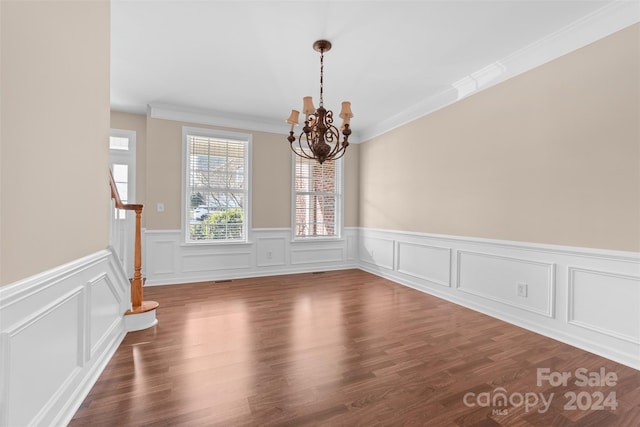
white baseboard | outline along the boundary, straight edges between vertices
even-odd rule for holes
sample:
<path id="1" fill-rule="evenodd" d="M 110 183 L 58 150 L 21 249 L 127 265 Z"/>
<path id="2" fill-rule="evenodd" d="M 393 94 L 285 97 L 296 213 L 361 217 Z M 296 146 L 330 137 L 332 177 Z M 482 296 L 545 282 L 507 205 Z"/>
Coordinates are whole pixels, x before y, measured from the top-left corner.
<path id="1" fill-rule="evenodd" d="M 65 425 L 69 422 L 125 336 L 123 315 L 130 306 L 130 288 L 125 273 L 111 250 L 104 250 L 30 278 L 0 288 L 0 426 Z"/>
<path id="2" fill-rule="evenodd" d="M 359 267 L 369 272 L 586 350 L 640 370 L 640 254 L 636 253 L 448 236 L 362 228 L 359 234 Z M 518 295 L 518 285 L 524 285 L 526 295 Z"/>

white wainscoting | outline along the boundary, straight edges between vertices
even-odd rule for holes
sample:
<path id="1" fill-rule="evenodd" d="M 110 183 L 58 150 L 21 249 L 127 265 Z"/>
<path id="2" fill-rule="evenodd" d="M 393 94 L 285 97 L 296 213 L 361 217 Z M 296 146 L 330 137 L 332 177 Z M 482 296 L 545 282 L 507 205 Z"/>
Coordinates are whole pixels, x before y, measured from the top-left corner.
<path id="1" fill-rule="evenodd" d="M 640 370 L 640 254 L 632 253 L 370 229 L 346 228 L 343 239 L 308 242 L 292 241 L 290 229 L 252 229 L 252 243 L 233 245 L 183 245 L 178 230 L 144 232 L 145 266 L 148 284 L 165 284 L 355 268 L 359 268 L 595 353 Z M 123 314 L 130 306 L 130 287 L 125 273 L 112 250 L 105 250 L 16 283 L 0 288 L 0 426 L 63 425 L 70 420 L 126 334 Z M 518 284 L 527 284 L 526 296 L 518 295 Z"/>
<path id="2" fill-rule="evenodd" d="M 354 268 L 358 268 L 358 228 L 345 228 L 343 238 L 334 240 L 292 241 L 292 234 L 289 228 L 252 229 L 250 243 L 216 244 L 184 244 L 180 230 L 144 230 L 144 260 L 146 285 L 180 284 L 184 283 L 309 272 Z"/>
<path id="3" fill-rule="evenodd" d="M 528 259 L 516 258 L 483 253 L 457 250 L 457 288 L 461 291 L 523 309 L 549 317 L 553 317 L 555 289 L 555 267 L 553 263 L 535 261 Z M 518 284 L 526 288 L 522 296 L 518 294 Z"/>
<path id="4" fill-rule="evenodd" d="M 105 250 L 30 278 L 0 288 L 0 426 L 61 425 L 68 423 L 124 337 L 124 312 L 130 308 L 130 288 L 125 272 L 112 250 Z"/>
<path id="5" fill-rule="evenodd" d="M 567 314 L 569 323 L 584 328 L 621 339 L 640 346 L 640 286 L 638 286 L 638 277 L 573 267 L 569 267 L 569 305 Z M 598 299 L 592 298 L 596 293 L 607 297 Z M 606 296 L 602 291 L 606 289 Z"/>
<path id="6" fill-rule="evenodd" d="M 640 370 L 640 253 L 635 253 L 458 237 L 361 228 L 359 232 L 359 244 L 360 268 L 402 284 L 445 299 L 633 367 Z M 526 296 L 518 295 L 518 285 L 526 285 Z"/>

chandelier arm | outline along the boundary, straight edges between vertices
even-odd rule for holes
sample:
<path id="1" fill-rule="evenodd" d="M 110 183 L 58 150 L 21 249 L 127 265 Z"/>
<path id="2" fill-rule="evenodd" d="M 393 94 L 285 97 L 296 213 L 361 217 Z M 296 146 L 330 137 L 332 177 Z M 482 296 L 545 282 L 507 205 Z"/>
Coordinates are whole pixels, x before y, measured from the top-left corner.
<path id="1" fill-rule="evenodd" d="M 306 133 L 301 133 L 299 136 L 297 145 L 299 150 L 296 151 L 296 153 L 300 153 L 302 158 L 303 157 L 309 159 L 315 159 L 315 154 L 311 148 L 311 147 L 305 134 Z M 304 135 L 307 139 L 306 143 L 303 143 L 302 138 Z M 305 144 L 308 147 L 309 151 L 308 151 L 304 148 Z"/>
<path id="2" fill-rule="evenodd" d="M 316 155 L 314 150 L 313 145 L 310 141 L 314 141 L 315 137 L 317 122 L 317 114 L 310 114 L 305 122 L 303 129 L 298 138 L 298 148 L 297 152 L 303 153 L 302 157 L 310 159 L 315 159 Z M 303 135 L 305 138 L 305 143 L 302 142 Z M 304 148 L 305 144 L 309 151 Z"/>
<path id="3" fill-rule="evenodd" d="M 327 124 L 333 124 L 334 120 L 333 115 L 333 111 L 331 110 L 327 110 L 325 116 L 325 120 Z"/>
<path id="4" fill-rule="evenodd" d="M 335 144 L 335 145 L 333 149 L 329 154 L 327 157 L 327 160 L 336 160 L 342 157 L 346 151 L 346 147 L 345 145 Z"/>
<path id="5" fill-rule="evenodd" d="M 305 152 L 296 150 L 294 148 L 294 153 L 299 157 L 311 160 L 315 159 L 315 157 L 309 155 Z"/>
<path id="6" fill-rule="evenodd" d="M 339 153 L 340 154 L 330 159 L 335 161 L 340 159 L 346 154 L 346 150 L 343 150 Z"/>
<path id="7" fill-rule="evenodd" d="M 327 128 L 327 132 L 326 141 L 334 145 L 329 155 L 330 157 L 340 146 L 339 132 L 338 130 L 335 126 L 331 125 Z"/>
<path id="8" fill-rule="evenodd" d="M 302 130 L 306 132 L 306 128 L 312 130 L 316 127 L 319 117 L 317 113 L 312 113 L 314 114 L 309 114 L 308 118 L 305 122 L 305 126 Z"/>
<path id="9" fill-rule="evenodd" d="M 293 152 L 297 155 L 301 157 L 309 159 L 313 159 L 314 157 L 305 150 L 302 141 L 302 136 L 306 134 L 302 133 L 301 133 L 297 139 L 294 136 L 293 140 L 290 140 L 290 147 L 292 151 Z"/>
<path id="10" fill-rule="evenodd" d="M 346 150 L 342 149 L 341 151 L 336 152 L 336 154 L 332 157 L 327 158 L 327 160 L 331 160 L 334 161 L 338 160 L 343 157 L 346 153 Z"/>
<path id="11" fill-rule="evenodd" d="M 338 143 L 336 146 L 335 153 L 333 157 L 331 158 L 335 159 L 333 160 L 341 158 L 346 152 L 346 148 L 349 146 L 348 141 L 345 140 L 338 148 Z"/>
<path id="12" fill-rule="evenodd" d="M 332 127 L 336 128 L 335 127 L 333 124 L 334 120 L 333 117 L 333 113 L 331 110 L 327 110 L 325 114 L 324 115 L 324 123 L 327 128 Z"/>
<path id="13" fill-rule="evenodd" d="M 306 153 L 299 151 L 295 148 L 292 147 L 292 150 L 295 155 L 299 157 L 311 160 L 314 160 L 315 158 L 315 157 L 307 155 Z"/>

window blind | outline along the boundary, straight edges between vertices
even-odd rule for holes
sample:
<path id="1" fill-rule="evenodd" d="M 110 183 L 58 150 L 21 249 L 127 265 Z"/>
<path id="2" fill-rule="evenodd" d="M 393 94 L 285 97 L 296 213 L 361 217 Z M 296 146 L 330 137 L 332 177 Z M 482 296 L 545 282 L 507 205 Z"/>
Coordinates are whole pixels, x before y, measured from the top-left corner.
<path id="1" fill-rule="evenodd" d="M 301 238 L 318 237 L 339 237 L 339 221 L 340 195 L 340 163 L 335 161 L 326 161 L 321 165 L 317 161 L 294 156 L 295 160 L 295 209 L 294 213 L 295 223 L 295 237 Z"/>
<path id="2" fill-rule="evenodd" d="M 187 191 L 186 198 L 189 226 L 188 239 L 192 241 L 245 241 L 247 234 L 246 226 L 248 193 L 247 173 L 248 157 L 248 141 L 243 141 L 195 135 L 187 135 Z"/>

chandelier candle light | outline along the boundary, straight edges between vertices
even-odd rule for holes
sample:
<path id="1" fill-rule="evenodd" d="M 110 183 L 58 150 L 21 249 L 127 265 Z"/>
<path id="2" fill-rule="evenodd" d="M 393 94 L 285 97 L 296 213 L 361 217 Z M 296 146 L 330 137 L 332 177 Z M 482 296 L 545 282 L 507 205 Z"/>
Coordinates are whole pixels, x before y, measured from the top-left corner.
<path id="1" fill-rule="evenodd" d="M 327 160 L 335 160 L 340 158 L 345 154 L 348 144 L 348 138 L 351 133 L 350 120 L 353 116 L 350 102 L 342 102 L 342 109 L 339 116 L 343 121 L 340 129 L 344 138 L 340 142 L 340 132 L 333 124 L 333 111 L 324 109 L 323 100 L 323 83 L 324 53 L 330 50 L 332 46 L 328 40 L 318 40 L 313 45 L 314 50 L 320 52 L 320 98 L 319 107 L 315 109 L 311 96 L 303 97 L 303 114 L 305 114 L 305 125 L 297 139 L 294 135 L 294 126 L 298 125 L 299 119 L 299 111 L 293 109 L 287 121 L 292 126 L 288 138 L 292 151 L 297 155 L 304 158 L 317 160 L 321 164 Z"/>

